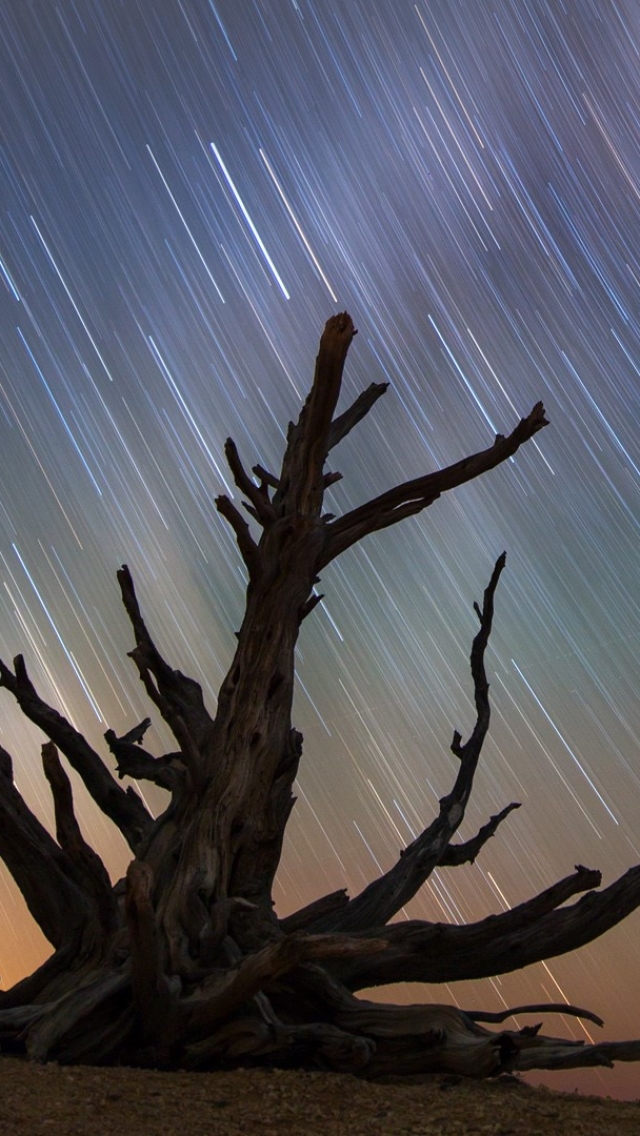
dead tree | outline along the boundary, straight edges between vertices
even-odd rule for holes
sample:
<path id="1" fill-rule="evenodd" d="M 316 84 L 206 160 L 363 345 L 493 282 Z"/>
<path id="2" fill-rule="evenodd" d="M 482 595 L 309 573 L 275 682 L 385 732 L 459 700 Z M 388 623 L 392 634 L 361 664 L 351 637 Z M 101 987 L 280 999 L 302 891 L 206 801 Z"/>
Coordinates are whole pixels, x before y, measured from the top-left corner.
<path id="1" fill-rule="evenodd" d="M 321 569 L 364 537 L 428 508 L 440 495 L 490 470 L 508 458 L 547 423 L 540 403 L 506 436 L 498 435 L 488 449 L 398 486 L 337 518 L 323 511 L 324 491 L 341 476 L 325 469 L 328 454 L 370 411 L 387 386 L 374 383 L 336 417 L 343 367 L 355 329 L 347 313 L 330 318 L 322 335 L 311 392 L 288 436 L 279 474 L 255 466 L 248 474 L 231 439 L 225 453 L 250 524 L 232 499 L 220 496 L 216 507 L 232 528 L 247 572 L 246 610 L 231 664 L 212 715 L 196 682 L 172 668 L 159 653 L 145 624 L 127 567 L 117 577 L 136 643 L 130 655 L 152 703 L 174 734 L 176 750 L 157 758 L 142 747 L 149 718 L 118 738 L 112 729 L 105 736 L 119 777 L 65 718 L 40 698 L 19 655 L 11 668 L 0 661 L 0 681 L 45 736 L 42 760 L 55 805 L 56 839 L 31 814 L 13 783 L 11 757 L 0 749 L 0 853 L 54 952 L 37 971 L 0 995 L 0 1049 L 43 1061 L 140 1064 L 159 1067 L 210 1068 L 252 1063 L 329 1068 L 372 1077 L 449 1070 L 480 1077 L 508 1069 L 552 1068 L 640 1059 L 640 1041 L 584 1045 L 538 1036 L 538 1027 L 490 1031 L 478 1022 L 507 1018 L 438 1005 L 391 1006 L 357 999 L 358 989 L 404 980 L 442 982 L 503 973 L 574 949 L 603 933 L 640 904 L 640 866 L 600 892 L 600 873 L 582 868 L 514 909 L 466 927 L 392 920 L 436 868 L 471 863 L 515 804 L 508 804 L 467 843 L 453 842 L 469 798 L 490 715 L 485 656 L 504 556 L 499 557 L 477 613 L 479 626 L 470 655 L 477 720 L 466 742 L 456 731 L 451 745 L 458 772 L 434 819 L 385 873 L 354 898 L 339 890 L 280 920 L 274 910 L 272 895 L 303 739 L 291 724 L 295 647 L 302 621 L 322 598 L 315 590 Z M 74 814 L 71 786 L 59 755 L 78 773 L 96 803 L 122 833 L 134 855 L 126 877 L 112 887 L 101 860 L 84 840 Z M 170 795 L 164 812 L 154 820 L 132 785 L 122 788 L 120 779 L 151 780 Z M 564 1005 L 517 1009 L 556 1010 L 600 1021 L 588 1012 Z"/>

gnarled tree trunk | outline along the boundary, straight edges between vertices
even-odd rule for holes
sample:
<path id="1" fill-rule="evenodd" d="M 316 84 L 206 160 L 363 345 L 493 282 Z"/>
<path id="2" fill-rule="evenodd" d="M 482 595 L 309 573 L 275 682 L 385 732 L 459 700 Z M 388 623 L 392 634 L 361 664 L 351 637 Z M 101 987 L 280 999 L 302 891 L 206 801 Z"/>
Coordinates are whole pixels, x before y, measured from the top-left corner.
<path id="1" fill-rule="evenodd" d="M 135 635 L 132 657 L 150 699 L 175 736 L 177 750 L 157 758 L 142 748 L 149 718 L 120 738 L 110 729 L 105 736 L 120 778 L 149 779 L 169 792 L 169 805 L 155 821 L 131 785 L 125 791 L 80 733 L 40 698 L 19 655 L 12 669 L 0 662 L 0 682 L 44 733 L 43 762 L 55 803 L 56 840 L 35 820 L 13 784 L 11 757 L 0 749 L 0 852 L 55 952 L 40 969 L 0 996 L 0 1048 L 43 1060 L 132 1063 L 199 1068 L 251 1062 L 297 1065 L 315 1064 L 368 1076 L 450 1070 L 480 1077 L 508 1069 L 551 1068 L 640 1058 L 640 1042 L 583 1046 L 538 1036 L 538 1028 L 490 1031 L 478 1022 L 508 1018 L 437 1005 L 388 1006 L 355 998 L 357 989 L 407 979 L 434 982 L 496 974 L 575 948 L 613 925 L 640 903 L 640 866 L 599 894 L 600 874 L 584 868 L 513 910 L 467 927 L 391 921 L 436 867 L 470 863 L 516 803 L 508 804 L 467 843 L 452 843 L 469 799 L 490 716 L 485 656 L 504 556 L 499 558 L 477 612 L 479 627 L 470 655 L 477 720 L 467 741 L 455 732 L 452 745 L 458 773 L 434 820 L 387 872 L 352 899 L 340 890 L 279 921 L 271 898 L 303 742 L 291 722 L 295 646 L 302 622 L 322 597 L 314 591 L 323 568 L 362 537 L 427 508 L 443 493 L 495 467 L 546 424 L 542 404 L 486 450 L 394 488 L 339 518 L 323 512 L 324 491 L 341 476 L 324 468 L 329 453 L 370 411 L 387 386 L 371 384 L 344 413 L 335 416 L 344 364 L 355 329 L 346 312 L 329 320 L 322 336 L 312 388 L 297 423 L 291 426 L 279 475 L 258 467 L 248 474 L 231 439 L 226 444 L 227 459 L 253 527 L 229 497 L 218 497 L 216 507 L 232 527 L 248 574 L 246 608 L 233 660 L 222 685 L 215 716 L 210 716 L 197 683 L 172 668 L 159 654 L 145 625 L 127 567 L 118 572 L 122 598 Z M 85 842 L 75 820 L 70 784 L 58 753 L 77 771 L 97 804 L 122 832 L 134 855 L 125 879 L 112 888 L 102 863 Z M 599 1021 L 592 1013 L 564 1005 L 518 1008 L 517 1012 L 559 1010 Z M 573 906 L 560 907 L 571 895 L 588 892 Z"/>

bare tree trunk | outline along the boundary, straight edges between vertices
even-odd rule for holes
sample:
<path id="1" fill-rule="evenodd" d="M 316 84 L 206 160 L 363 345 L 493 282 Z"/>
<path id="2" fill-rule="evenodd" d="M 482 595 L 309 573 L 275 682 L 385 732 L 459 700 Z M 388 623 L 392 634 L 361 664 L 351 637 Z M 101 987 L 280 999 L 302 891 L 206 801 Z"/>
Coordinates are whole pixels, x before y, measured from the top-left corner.
<path id="1" fill-rule="evenodd" d="M 353 990 L 408 978 L 433 982 L 501 973 L 587 942 L 640 905 L 640 866 L 599 894 L 600 874 L 584 868 L 511 911 L 467 927 L 390 921 L 436 868 L 470 863 L 517 803 L 507 804 L 465 843 L 453 842 L 468 803 L 490 716 L 485 658 L 504 555 L 498 559 L 477 614 L 479 627 L 470 652 L 476 721 L 466 742 L 455 732 L 451 748 L 458 767 L 452 790 L 441 798 L 439 813 L 390 868 L 353 899 L 341 889 L 280 921 L 273 910 L 272 893 L 302 748 L 302 737 L 291 724 L 295 647 L 302 622 L 322 598 L 314 590 L 323 567 L 365 536 L 421 511 L 446 492 L 486 472 L 511 456 L 546 423 L 542 404 L 487 449 L 396 487 L 338 518 L 323 512 L 324 493 L 341 475 L 324 469 L 329 452 L 359 424 L 387 388 L 374 383 L 336 417 L 344 363 L 356 329 L 344 312 L 328 321 L 321 340 L 313 385 L 296 424 L 291 425 L 279 474 L 256 467 L 248 474 L 231 439 L 225 453 L 250 523 L 230 497 L 220 496 L 215 505 L 234 531 L 247 574 L 246 608 L 233 660 L 222 685 L 215 715 L 208 714 L 199 685 L 164 661 L 149 634 L 126 566 L 117 575 L 136 643 L 131 654 L 147 694 L 175 737 L 176 750 L 158 757 L 143 748 L 148 718 L 121 737 L 105 732 L 118 778 L 148 779 L 169 792 L 169 804 L 154 821 L 131 786 L 125 790 L 80 733 L 40 698 L 19 655 L 12 670 L 0 661 L 0 682 L 45 734 L 42 763 L 55 800 L 56 840 L 33 817 L 13 784 L 11 757 L 0 749 L 0 852 L 55 953 L 31 976 L 0 995 L 0 1047 L 41 1060 L 132 1063 L 191 1068 L 241 1064 L 319 1065 L 371 1077 L 448 1070 L 481 1077 L 511 1068 L 560 1067 L 640 1058 L 640 1041 L 586 1047 L 538 1036 L 538 1028 L 490 1031 L 478 1022 L 506 1018 L 444 1006 L 387 1006 L 355 999 Z M 112 888 L 102 864 L 83 839 L 73 812 L 71 789 L 58 750 L 78 773 L 98 805 L 121 831 L 135 855 L 125 879 Z M 520 1007 L 518 1013 L 560 1010 L 600 1022 L 590 1011 L 564 1006 Z M 570 908 L 559 905 L 584 890 L 587 894 Z"/>

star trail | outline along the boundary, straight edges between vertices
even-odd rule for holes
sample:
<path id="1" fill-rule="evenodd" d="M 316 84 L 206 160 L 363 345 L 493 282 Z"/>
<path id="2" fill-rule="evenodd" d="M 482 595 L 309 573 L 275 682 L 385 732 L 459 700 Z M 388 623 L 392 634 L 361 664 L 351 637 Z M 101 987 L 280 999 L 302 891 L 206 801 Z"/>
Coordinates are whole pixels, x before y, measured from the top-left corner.
<path id="1" fill-rule="evenodd" d="M 295 720 L 306 748 L 275 899 L 282 915 L 343 884 L 356 893 L 422 830 L 456 776 L 450 737 L 473 723 L 468 656 L 476 624 L 473 612 L 501 550 L 508 550 L 487 660 L 493 707 L 492 728 L 460 837 L 466 839 L 510 801 L 522 801 L 471 867 L 442 869 L 404 912 L 411 918 L 468 922 L 515 905 L 585 863 L 610 882 L 640 858 L 640 247 L 640 8 L 629 0 L 491 0 L 152 0 L 13 1 L 0 7 L 1 134 L 0 139 L 0 656 L 24 653 L 37 689 L 105 754 L 104 730 L 123 734 L 150 711 L 127 651 L 133 646 L 114 573 L 129 564 L 149 626 L 170 662 L 201 682 L 210 709 L 231 657 L 245 582 L 232 533 L 214 508 L 217 493 L 234 494 L 223 458 L 224 439 L 233 437 L 246 464 L 277 467 L 287 425 L 310 385 L 319 335 L 328 315 L 346 308 L 359 329 L 346 365 L 343 406 L 372 381 L 391 383 L 385 397 L 334 453 L 343 480 L 331 488 L 326 505 L 337 515 L 387 488 L 490 445 L 542 398 L 552 424 L 505 465 L 344 555 L 322 577 L 325 599 L 302 628 Z M 609 1038 L 640 1037 L 638 914 L 581 952 L 490 981 L 383 992 L 383 996 L 489 1008 L 563 998 L 603 1015 Z M 7 873 L 0 876 L 0 977 L 5 988 L 41 962 L 48 950 Z M 14 756 L 16 784 L 39 817 L 51 828 L 54 813 L 40 764 L 40 736 L 2 696 L 0 741 Z M 74 781 L 84 831 L 117 879 L 129 860 L 124 842 Z M 634 1067 L 553 1078 L 553 1085 L 639 1097 Z M 160 754 L 171 744 L 155 717 L 147 739 Z M 550 1032 L 586 1037 L 578 1022 L 554 1020 Z M 155 814 L 164 803 L 154 786 L 143 793 Z"/>

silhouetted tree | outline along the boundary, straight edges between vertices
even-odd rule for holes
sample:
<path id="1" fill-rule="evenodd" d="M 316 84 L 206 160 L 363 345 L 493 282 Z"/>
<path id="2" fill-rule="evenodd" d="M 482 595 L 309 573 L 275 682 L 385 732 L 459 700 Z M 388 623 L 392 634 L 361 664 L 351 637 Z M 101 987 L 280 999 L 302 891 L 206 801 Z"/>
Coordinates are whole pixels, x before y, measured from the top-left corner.
<path id="1" fill-rule="evenodd" d="M 233 659 L 221 687 L 215 715 L 207 711 L 199 684 L 171 667 L 159 653 L 145 624 L 127 567 L 117 577 L 136 642 L 130 655 L 151 701 L 174 735 L 176 750 L 158 758 L 142 748 L 149 718 L 119 737 L 110 729 L 105 735 L 119 778 L 148 779 L 169 792 L 169 804 L 154 820 L 132 786 L 124 790 L 100 756 L 64 717 L 40 698 L 19 655 L 11 668 L 0 662 L 0 682 L 47 737 L 41 756 L 55 805 L 56 839 L 33 816 L 13 783 L 11 756 L 0 749 L 0 853 L 54 952 L 36 972 L 0 995 L 0 1048 L 41 1060 L 209 1068 L 238 1063 L 313 1065 L 372 1076 L 448 1070 L 479 1076 L 515 1069 L 601 1064 L 640 1058 L 640 1042 L 583 1045 L 538 1036 L 538 1027 L 491 1032 L 477 1023 L 508 1018 L 438 1005 L 395 1006 L 356 999 L 358 989 L 401 981 L 445 982 L 501 974 L 576 948 L 603 933 L 640 904 L 640 866 L 599 893 L 600 873 L 583 868 L 512 910 L 468 926 L 392 920 L 436 868 L 471 863 L 515 804 L 509 804 L 465 843 L 452 842 L 465 813 L 490 716 L 485 658 L 504 555 L 498 560 L 477 612 L 479 626 L 470 654 L 477 720 L 466 742 L 456 731 L 451 747 L 458 767 L 453 787 L 440 801 L 439 813 L 390 869 L 352 899 L 340 889 L 279 920 L 271 896 L 302 749 L 302 737 L 291 724 L 295 648 L 301 623 L 322 598 L 314 590 L 324 567 L 365 536 L 422 511 L 444 493 L 498 466 L 546 424 L 542 403 L 487 449 L 387 491 L 339 517 L 323 512 L 324 491 L 341 476 L 325 469 L 328 454 L 370 411 L 387 386 L 374 383 L 336 417 L 343 368 L 355 328 L 346 312 L 329 319 L 321 339 L 313 384 L 296 424 L 290 425 L 280 472 L 246 471 L 233 441 L 226 441 L 226 458 L 250 519 L 225 495 L 216 500 L 217 509 L 232 527 L 247 573 L 246 608 Z M 112 886 L 99 856 L 85 843 L 74 814 L 71 788 L 59 752 L 79 775 L 98 806 L 122 833 L 134 854 L 125 879 Z M 564 1005 L 527 1008 L 563 1011 L 598 1021 L 593 1014 Z M 565 902 L 582 891 L 588 894 L 569 907 Z"/>

